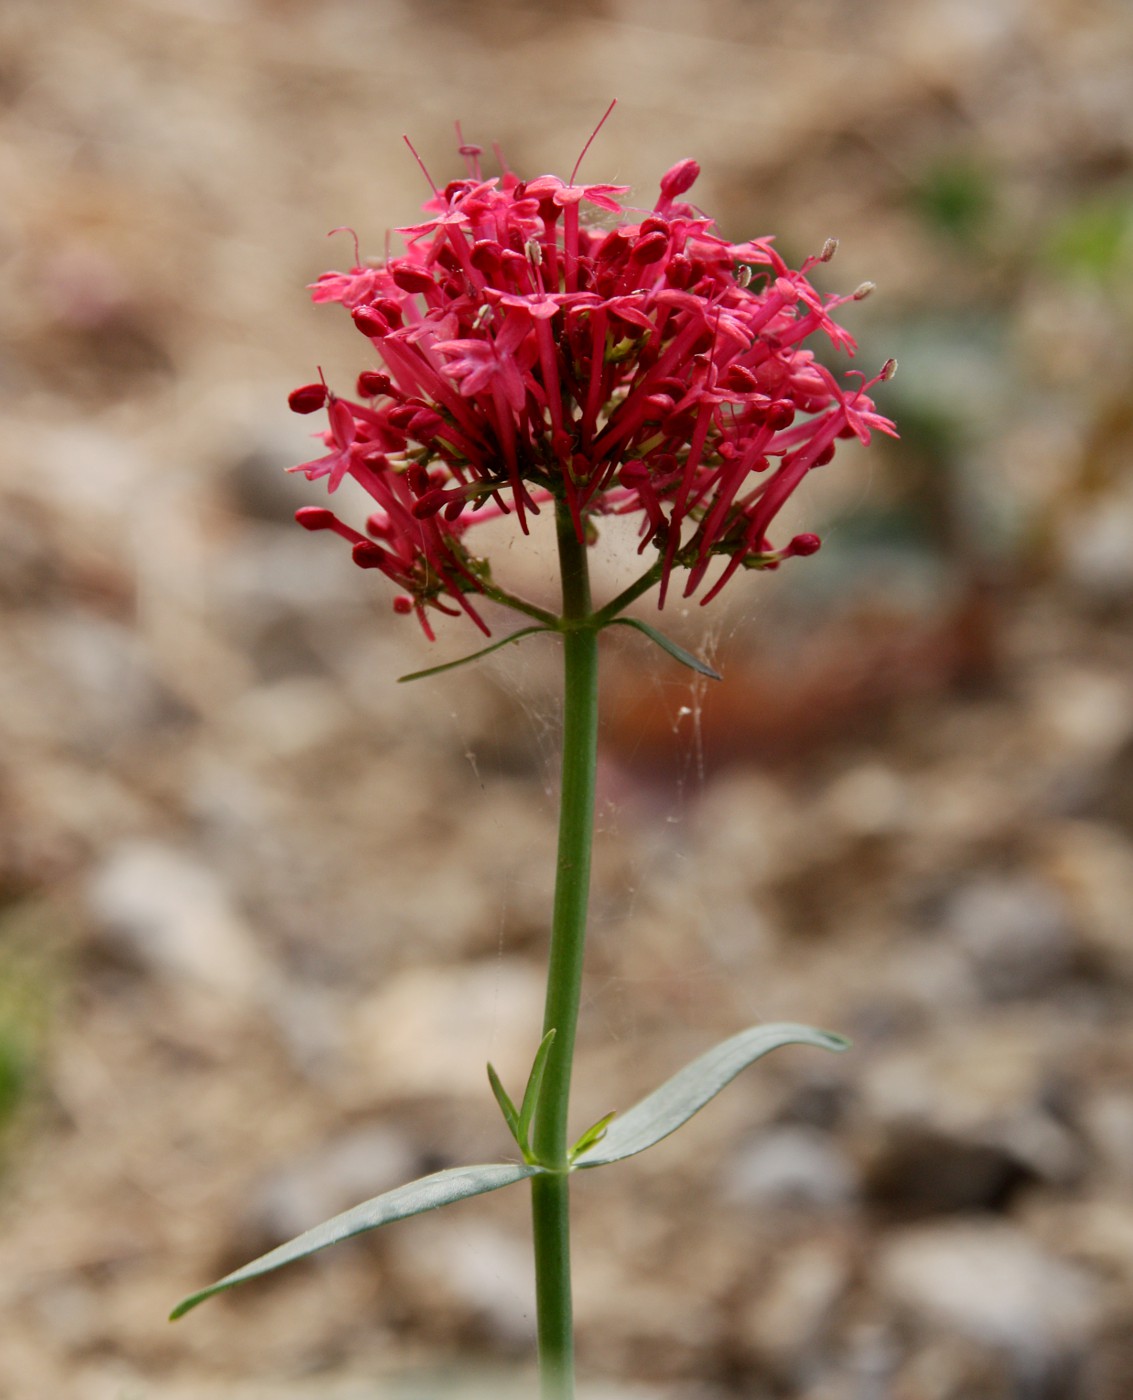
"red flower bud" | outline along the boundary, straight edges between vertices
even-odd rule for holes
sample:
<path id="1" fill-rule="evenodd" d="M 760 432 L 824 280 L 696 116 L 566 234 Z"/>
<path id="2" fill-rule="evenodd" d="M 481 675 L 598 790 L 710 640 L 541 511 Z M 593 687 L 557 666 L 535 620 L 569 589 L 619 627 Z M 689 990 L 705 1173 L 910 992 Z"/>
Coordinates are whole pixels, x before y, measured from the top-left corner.
<path id="1" fill-rule="evenodd" d="M 813 533 L 805 533 L 793 537 L 786 549 L 783 551 L 784 555 L 797 556 L 809 556 L 817 552 L 821 546 L 821 539 Z"/>
<path id="2" fill-rule="evenodd" d="M 396 285 L 405 292 L 412 294 L 422 293 L 433 289 L 435 285 L 433 278 L 428 272 L 421 268 L 410 264 L 391 265 L 392 276 Z"/>
<path id="3" fill-rule="evenodd" d="M 371 371 L 364 371 L 358 375 L 357 386 L 357 392 L 360 397 L 374 397 L 382 395 L 389 395 L 393 387 L 390 378 L 382 373 Z"/>
<path id="4" fill-rule="evenodd" d="M 287 401 L 292 411 L 301 414 L 310 414 L 322 408 L 327 401 L 328 391 L 325 385 L 321 383 L 313 383 L 299 387 L 291 392 Z"/>
<path id="5" fill-rule="evenodd" d="M 696 159 L 686 158 L 673 167 L 663 175 L 660 184 L 662 196 L 668 201 L 685 192 L 693 185 L 700 173 L 700 167 Z"/>
<path id="6" fill-rule="evenodd" d="M 376 339 L 384 338 L 389 332 L 391 328 L 389 323 L 374 306 L 361 305 L 352 311 L 352 318 L 357 328 L 368 337 Z"/>
<path id="7" fill-rule="evenodd" d="M 634 245 L 631 255 L 631 261 L 638 264 L 644 265 L 656 262 L 663 258 L 669 247 L 669 240 L 666 233 L 654 232 L 641 239 Z"/>
<path id="8" fill-rule="evenodd" d="M 772 402 L 768 407 L 766 419 L 767 425 L 774 431 L 780 431 L 790 426 L 794 421 L 796 414 L 795 405 L 788 400 L 779 399 Z"/>

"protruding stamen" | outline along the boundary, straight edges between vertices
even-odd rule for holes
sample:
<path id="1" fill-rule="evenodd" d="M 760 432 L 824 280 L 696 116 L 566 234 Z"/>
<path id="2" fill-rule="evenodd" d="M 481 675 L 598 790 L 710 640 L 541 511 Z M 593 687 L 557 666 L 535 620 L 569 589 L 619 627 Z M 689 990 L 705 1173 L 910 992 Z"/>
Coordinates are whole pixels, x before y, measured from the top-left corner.
<path id="1" fill-rule="evenodd" d="M 568 185 L 573 185 L 579 168 L 586 154 L 597 135 L 617 104 L 616 97 L 611 102 L 581 151 L 569 178 Z"/>
<path id="2" fill-rule="evenodd" d="M 407 134 L 403 134 L 403 139 L 425 177 L 434 195 L 439 195 L 438 189 L 419 155 Z"/>

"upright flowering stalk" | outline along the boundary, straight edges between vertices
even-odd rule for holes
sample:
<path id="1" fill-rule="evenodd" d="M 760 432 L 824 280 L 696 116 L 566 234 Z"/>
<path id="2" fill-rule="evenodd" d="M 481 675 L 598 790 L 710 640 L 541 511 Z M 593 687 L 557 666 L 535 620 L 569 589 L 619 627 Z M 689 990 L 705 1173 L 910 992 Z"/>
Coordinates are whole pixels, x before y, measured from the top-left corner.
<path id="1" fill-rule="evenodd" d="M 544 1032 L 523 1098 L 517 1107 L 489 1066 L 491 1084 L 524 1161 L 443 1171 L 350 1210 L 186 1300 L 176 1316 L 207 1296 L 353 1233 L 525 1178 L 532 1182 L 540 1363 L 545 1400 L 573 1396 L 568 1194 L 571 1171 L 620 1161 L 679 1127 L 747 1064 L 776 1046 L 794 1042 L 842 1049 L 839 1038 L 797 1025 L 757 1026 L 718 1046 L 621 1117 L 594 1125 L 571 1145 L 567 1115 L 584 946 L 593 824 L 600 630 L 617 623 L 637 627 L 679 660 L 712 675 L 706 666 L 623 609 L 656 584 L 661 607 L 674 587 L 707 603 L 741 569 L 768 569 L 820 547 L 813 533 L 774 542 L 776 517 L 809 472 L 832 461 L 839 440 L 895 431 L 875 409 L 869 391 L 892 373 L 835 375 L 810 346 L 852 355 L 854 342 L 832 313 L 869 292 L 869 283 L 848 296 L 820 296 L 807 275 L 835 252 L 833 242 L 793 271 L 766 237 L 730 244 L 686 197 L 700 170 L 685 159 L 666 172 L 651 210 L 633 208 L 621 186 L 481 173 L 479 147 L 461 146 L 468 173 L 432 195 L 423 222 L 404 229 L 402 254 L 319 277 L 313 298 L 343 305 L 375 356 L 349 396 L 320 381 L 295 389 L 289 401 L 297 413 L 327 412 L 323 454 L 294 468 L 334 493 L 349 476 L 373 503 L 353 524 L 323 505 L 299 510 L 300 524 L 347 539 L 357 565 L 382 571 L 397 587 L 394 610 L 415 614 L 431 640 L 430 612 L 464 613 L 487 635 L 481 599 L 512 607 L 531 624 L 492 646 L 541 630 L 562 636 L 565 690 L 560 824 Z M 544 509 L 554 515 L 562 582 L 562 609 L 556 614 L 506 591 L 473 546 L 477 524 L 507 515 L 522 534 Z M 644 569 L 631 587 L 596 609 L 591 599 L 587 556 L 604 516 L 633 519 Z"/>

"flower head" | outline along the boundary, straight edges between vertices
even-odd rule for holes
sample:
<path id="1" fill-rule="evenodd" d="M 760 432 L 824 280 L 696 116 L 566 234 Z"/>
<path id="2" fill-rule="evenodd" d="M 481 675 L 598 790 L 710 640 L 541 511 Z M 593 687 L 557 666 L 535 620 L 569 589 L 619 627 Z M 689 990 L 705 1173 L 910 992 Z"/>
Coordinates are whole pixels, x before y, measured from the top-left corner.
<path id="1" fill-rule="evenodd" d="M 485 518 L 511 515 L 525 532 L 529 517 L 555 501 L 568 506 L 580 539 L 593 538 L 596 519 L 620 514 L 637 521 L 641 552 L 654 551 L 662 603 L 678 570 L 684 575 L 684 594 L 712 598 L 739 568 L 774 568 L 785 558 L 814 553 L 818 537 L 806 533 L 776 548 L 769 538 L 777 514 L 809 471 L 830 461 L 840 439 L 895 431 L 868 397 L 873 381 L 841 382 L 805 344 L 814 337 L 852 355 L 855 343 L 831 313 L 855 296 L 821 296 L 807 275 L 834 247 L 792 271 L 767 238 L 729 244 L 698 209 L 681 201 L 700 173 L 696 161 L 684 159 L 662 177 L 660 197 L 650 211 L 630 210 L 620 202 L 624 186 L 574 184 L 549 175 L 525 182 L 505 168 L 500 178 L 482 178 L 477 147 L 463 146 L 469 172 L 429 200 L 426 221 L 403 230 L 404 253 L 317 279 L 314 300 L 342 302 L 382 364 L 361 374 L 352 398 L 311 383 L 293 392 L 290 404 L 301 414 L 327 408 L 326 454 L 295 468 L 335 489 L 349 475 L 376 503 L 362 534 L 321 507 L 299 512 L 307 529 L 331 529 L 352 543 L 357 564 L 382 570 L 404 590 L 394 607 L 417 613 L 430 636 L 426 608 L 463 609 L 485 630 L 472 599 L 488 586 L 488 565 L 468 551 L 465 534 Z"/>

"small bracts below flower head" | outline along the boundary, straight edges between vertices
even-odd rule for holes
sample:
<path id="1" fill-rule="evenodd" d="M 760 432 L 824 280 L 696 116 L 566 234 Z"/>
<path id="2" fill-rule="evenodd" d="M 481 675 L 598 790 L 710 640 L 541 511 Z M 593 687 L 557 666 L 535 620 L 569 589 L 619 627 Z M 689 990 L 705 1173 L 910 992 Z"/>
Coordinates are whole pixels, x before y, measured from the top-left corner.
<path id="1" fill-rule="evenodd" d="M 464 533 L 487 518 L 512 515 L 521 531 L 543 507 L 562 501 L 585 540 L 601 515 L 627 516 L 637 522 L 641 552 L 656 561 L 662 604 L 678 569 L 686 575 L 683 593 L 709 599 L 741 568 L 769 568 L 818 548 L 817 537 L 803 533 L 777 549 L 768 537 L 781 508 L 810 471 L 830 461 L 840 439 L 895 432 L 868 395 L 880 378 L 845 382 L 818 360 L 805 342 L 817 337 L 852 355 L 855 342 L 832 315 L 839 305 L 866 295 L 869 283 L 847 296 L 820 296 L 808 273 L 834 255 L 834 239 L 797 271 L 788 267 L 768 237 L 731 245 L 698 209 L 682 201 L 700 173 L 696 161 L 682 160 L 663 176 L 656 206 L 639 217 L 622 209 L 623 186 L 573 184 L 548 175 L 524 183 L 507 169 L 499 179 L 481 177 L 478 148 L 465 146 L 468 174 L 433 195 L 424 222 L 402 230 L 407 250 L 379 264 L 321 276 L 312 291 L 316 300 L 341 302 L 381 362 L 359 374 L 356 399 L 341 398 L 321 382 L 294 390 L 290 405 L 301 414 L 327 409 L 326 454 L 295 468 L 335 492 L 348 475 L 375 503 L 363 534 L 324 509 L 299 512 L 306 528 L 332 530 L 351 543 L 357 564 L 382 570 L 401 590 L 395 608 L 416 612 L 428 632 L 427 608 L 465 612 L 483 627 L 471 597 L 487 587 L 487 565 L 467 552 Z"/>

